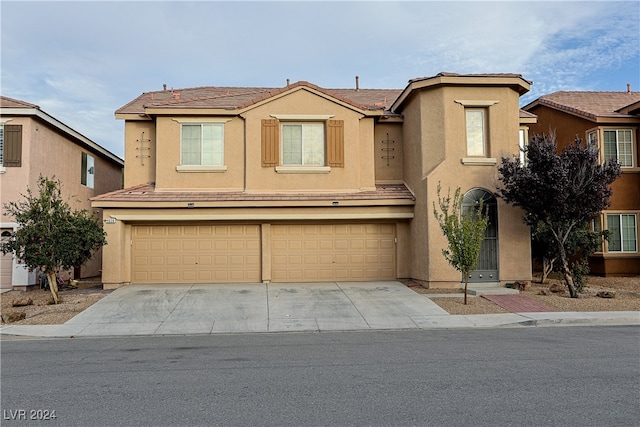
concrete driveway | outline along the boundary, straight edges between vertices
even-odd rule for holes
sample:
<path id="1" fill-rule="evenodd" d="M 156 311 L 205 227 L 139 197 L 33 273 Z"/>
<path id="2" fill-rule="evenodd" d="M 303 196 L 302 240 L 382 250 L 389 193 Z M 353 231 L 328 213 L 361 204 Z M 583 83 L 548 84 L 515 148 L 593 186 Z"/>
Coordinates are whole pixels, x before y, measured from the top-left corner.
<path id="1" fill-rule="evenodd" d="M 378 282 L 270 283 L 166 285 L 135 285 L 119 288 L 63 325 L 71 332 L 78 327 L 77 335 L 91 336 L 108 335 L 195 334 L 286 331 L 314 331 L 419 328 L 421 320 L 426 321 L 434 316 L 448 316 L 448 313 L 424 296 L 413 292 L 398 281 Z"/>

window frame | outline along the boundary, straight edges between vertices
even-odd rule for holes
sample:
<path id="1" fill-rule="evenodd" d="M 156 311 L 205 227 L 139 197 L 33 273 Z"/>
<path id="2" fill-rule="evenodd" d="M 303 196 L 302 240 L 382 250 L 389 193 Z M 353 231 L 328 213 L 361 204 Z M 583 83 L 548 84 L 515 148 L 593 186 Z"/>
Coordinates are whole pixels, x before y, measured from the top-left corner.
<path id="1" fill-rule="evenodd" d="M 286 168 L 290 167 L 307 168 L 312 168 L 327 167 L 327 137 L 326 122 L 316 121 L 284 121 L 280 123 L 280 165 Z M 305 127 L 311 127 L 311 126 L 320 128 L 322 133 L 321 137 L 322 141 L 322 162 L 317 164 L 315 163 L 305 163 Z M 299 125 L 300 129 L 300 163 L 289 163 L 285 162 L 285 158 L 286 154 L 285 149 L 285 138 L 286 136 L 285 127 L 294 127 Z M 317 143 L 317 141 L 310 141 L 307 143 L 312 144 Z"/>
<path id="2" fill-rule="evenodd" d="M 4 122 L 0 122 L 0 169 L 4 169 L 4 163 L 3 165 L 4 159 L 4 127 L 5 123 Z"/>
<path id="3" fill-rule="evenodd" d="M 606 213 L 604 219 L 604 224 L 609 232 L 609 238 L 606 245 L 608 253 L 623 254 L 638 253 L 638 219 L 636 213 Z M 619 241 L 620 245 L 620 250 L 611 250 L 611 241 L 612 231 L 609 226 L 609 219 L 618 217 L 617 226 L 619 233 L 616 241 Z M 633 218 L 633 227 L 632 240 L 627 239 L 625 240 L 623 221 L 623 217 Z M 625 242 L 633 242 L 634 247 L 630 249 L 625 247 Z"/>
<path id="4" fill-rule="evenodd" d="M 82 152 L 81 157 L 81 184 L 90 189 L 94 189 L 95 185 L 95 157 L 85 152 Z"/>
<path id="5" fill-rule="evenodd" d="M 605 132 L 615 132 L 615 159 L 620 165 L 622 169 L 631 169 L 638 168 L 638 161 L 635 141 L 636 137 L 634 129 L 629 127 L 601 127 L 590 129 L 586 131 L 586 138 L 588 142 L 597 144 L 599 150 L 602 163 L 609 159 L 608 158 L 605 151 Z M 630 134 L 630 141 L 624 141 L 624 145 L 629 144 L 630 155 L 631 164 L 622 164 L 620 161 L 620 148 L 621 144 L 619 135 L 621 131 Z"/>
<path id="6" fill-rule="evenodd" d="M 485 107 L 465 107 L 465 128 L 466 156 L 474 158 L 487 158 L 489 149 L 488 144 L 488 109 Z M 469 149 L 477 147 L 470 147 L 470 135 L 473 136 L 471 132 L 476 133 L 477 129 L 476 128 L 470 129 L 470 122 L 469 113 L 481 113 L 481 124 L 480 134 L 481 140 L 481 154 Z M 475 146 L 477 142 L 475 139 L 473 142 Z"/>
<path id="7" fill-rule="evenodd" d="M 212 120 L 192 118 L 173 118 L 172 120 L 180 124 L 179 133 L 180 142 L 179 145 L 179 159 L 176 168 L 176 172 L 227 172 L 227 167 L 225 162 L 226 158 L 225 152 L 226 148 L 225 137 L 226 139 L 225 125 L 232 119 L 214 119 Z M 203 126 L 207 125 L 220 127 L 221 131 L 221 139 L 220 137 L 221 148 L 219 154 L 221 160 L 220 164 L 202 164 L 203 152 Z M 183 126 L 200 126 L 200 164 L 183 164 L 183 141 L 184 137 L 183 130 Z"/>

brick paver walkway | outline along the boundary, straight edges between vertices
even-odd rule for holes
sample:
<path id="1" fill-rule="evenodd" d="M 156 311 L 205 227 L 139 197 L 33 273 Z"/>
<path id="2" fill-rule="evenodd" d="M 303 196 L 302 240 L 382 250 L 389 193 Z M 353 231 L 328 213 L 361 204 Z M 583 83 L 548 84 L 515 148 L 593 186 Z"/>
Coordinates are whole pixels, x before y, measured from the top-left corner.
<path id="1" fill-rule="evenodd" d="M 535 300 L 522 295 L 484 295 L 482 297 L 513 313 L 528 312 L 552 312 L 556 310 L 545 305 Z"/>

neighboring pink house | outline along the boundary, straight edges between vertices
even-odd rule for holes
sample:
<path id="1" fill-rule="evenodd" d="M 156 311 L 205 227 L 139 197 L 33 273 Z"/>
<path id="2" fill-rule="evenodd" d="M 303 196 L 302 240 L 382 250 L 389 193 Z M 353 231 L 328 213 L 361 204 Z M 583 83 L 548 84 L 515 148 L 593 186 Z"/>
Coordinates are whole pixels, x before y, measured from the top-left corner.
<path id="1" fill-rule="evenodd" d="M 3 96 L 0 100 L 0 191 L 2 203 L 20 200 L 28 188 L 36 189 L 39 176 L 54 177 L 62 181 L 62 195 L 74 209 L 91 209 L 90 198 L 104 193 L 122 188 L 124 161 L 120 158 L 58 120 L 41 110 L 39 106 Z M 24 287 L 37 284 L 37 272 L 32 272 L 21 265 L 10 255 L 3 255 L 0 264 L 0 288 Z M 101 253 L 97 253 L 87 264 L 77 269 L 74 273 L 77 279 L 100 275 L 102 267 Z M 7 215 L 3 208 L 0 220 L 0 233 L 4 236 L 13 231 L 17 226 L 13 217 Z"/>

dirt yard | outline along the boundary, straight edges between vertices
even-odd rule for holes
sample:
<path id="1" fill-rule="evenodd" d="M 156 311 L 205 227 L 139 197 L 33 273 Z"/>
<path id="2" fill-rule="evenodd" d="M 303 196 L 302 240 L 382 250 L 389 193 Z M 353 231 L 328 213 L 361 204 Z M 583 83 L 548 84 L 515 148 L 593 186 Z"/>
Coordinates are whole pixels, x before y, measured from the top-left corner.
<path id="1" fill-rule="evenodd" d="M 567 292 L 553 293 L 548 290 L 552 284 L 559 284 L 564 288 L 563 282 L 555 279 L 544 285 L 534 282 L 529 289 L 520 293 L 540 302 L 557 311 L 640 311 L 640 277 L 605 278 L 590 276 L 587 280 L 587 286 L 578 299 L 570 299 Z M 79 282 L 78 289 L 60 290 L 61 304 L 51 305 L 51 293 L 47 290 L 37 290 L 25 292 L 17 291 L 9 291 L 0 295 L 2 324 L 7 315 L 15 313 L 24 313 L 25 319 L 10 322 L 19 325 L 33 325 L 62 324 L 104 297 L 111 292 L 102 289 L 99 281 Z M 502 313 L 507 312 L 497 305 L 481 297 L 470 297 L 468 305 L 464 306 L 462 291 L 449 289 L 426 289 L 414 282 L 405 282 L 409 288 L 420 294 L 447 294 L 458 293 L 461 297 L 437 297 L 431 299 L 437 304 L 451 314 L 483 314 Z M 615 291 L 615 298 L 600 298 L 595 295 L 600 291 Z M 32 300 L 29 305 L 13 307 L 15 303 L 26 299 L 25 304 Z"/>
<path id="2" fill-rule="evenodd" d="M 60 290 L 59 295 L 61 302 L 56 305 L 52 305 L 52 298 L 50 290 L 39 289 L 25 292 L 21 291 L 11 291 L 0 294 L 0 313 L 1 323 L 5 324 L 7 315 L 18 313 L 25 313 L 25 319 L 10 322 L 16 325 L 43 325 L 62 324 L 112 292 L 103 290 L 100 281 L 85 281 L 79 283 L 77 289 L 68 289 Z M 26 303 L 32 302 L 28 305 L 14 307 L 13 305 L 21 300 Z"/>

